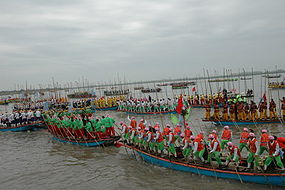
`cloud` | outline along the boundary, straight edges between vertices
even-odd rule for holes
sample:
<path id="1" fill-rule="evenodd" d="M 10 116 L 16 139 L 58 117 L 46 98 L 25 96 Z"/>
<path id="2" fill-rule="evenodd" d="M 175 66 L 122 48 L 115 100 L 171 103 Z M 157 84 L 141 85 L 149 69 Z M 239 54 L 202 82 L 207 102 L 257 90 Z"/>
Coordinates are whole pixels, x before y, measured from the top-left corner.
<path id="1" fill-rule="evenodd" d="M 133 81 L 185 76 L 195 76 L 202 73 L 203 68 L 219 70 L 226 68 L 236 69 L 253 67 L 260 70 L 269 69 L 269 62 L 282 69 L 285 56 L 283 52 L 285 38 L 283 32 L 285 28 L 283 7 L 285 2 L 281 0 L 277 0 L 273 3 L 266 0 L 255 1 L 237 0 L 183 0 L 173 1 L 169 0 L 161 1 L 145 0 L 141 1 L 125 0 L 116 1 L 106 0 L 81 0 L 54 0 L 50 1 L 36 0 L 23 1 L 19 0 L 0 1 L 0 61 L 1 71 L 0 80 L 7 82 L 1 84 L 1 88 L 11 88 L 15 85 L 27 80 L 31 83 L 45 82 L 50 83 L 52 77 L 62 82 L 73 81 L 80 77 L 84 76 L 91 81 L 111 81 L 118 73 Z M 10 73 L 16 73 L 12 79 Z"/>

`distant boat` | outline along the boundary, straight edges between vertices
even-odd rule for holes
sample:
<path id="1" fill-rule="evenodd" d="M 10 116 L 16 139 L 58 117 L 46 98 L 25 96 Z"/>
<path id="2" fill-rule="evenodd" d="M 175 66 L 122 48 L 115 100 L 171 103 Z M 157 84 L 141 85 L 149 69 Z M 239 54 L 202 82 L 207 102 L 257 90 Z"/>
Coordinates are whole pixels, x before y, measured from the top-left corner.
<path id="1" fill-rule="evenodd" d="M 280 82 L 273 82 L 268 84 L 268 88 L 275 89 L 285 89 L 285 82 L 284 81 L 282 82 L 278 83 Z"/>
<path id="2" fill-rule="evenodd" d="M 270 78 L 280 78 L 282 76 L 280 75 L 264 75 L 261 77 Z"/>
<path id="3" fill-rule="evenodd" d="M 249 77 L 241 77 L 240 80 L 251 80 L 253 78 Z"/>
<path id="4" fill-rule="evenodd" d="M 223 82 L 234 81 L 238 81 L 238 78 L 227 78 L 223 79 L 211 79 L 207 81 L 209 82 Z"/>
<path id="5" fill-rule="evenodd" d="M 168 84 L 166 83 L 163 83 L 159 84 L 155 84 L 158 86 L 168 86 Z"/>
<path id="6" fill-rule="evenodd" d="M 84 92 L 77 92 L 73 94 L 68 94 L 67 97 L 72 99 L 73 98 L 90 98 L 95 97 L 97 96 L 90 94 L 92 93 Z"/>
<path id="7" fill-rule="evenodd" d="M 141 90 L 145 88 L 141 86 L 142 87 L 134 87 L 134 90 Z"/>
<path id="8" fill-rule="evenodd" d="M 145 88 L 147 89 L 142 89 L 141 92 L 144 93 L 150 93 L 159 92 L 163 89 L 159 88 L 151 89 L 149 88 Z"/>
<path id="9" fill-rule="evenodd" d="M 190 81 L 187 81 L 183 82 L 179 82 L 171 83 L 168 85 L 175 86 L 185 86 L 192 85 L 196 85 L 196 82 Z"/>
<path id="10" fill-rule="evenodd" d="M 124 95 L 128 95 L 130 93 L 129 89 L 125 89 L 127 90 L 118 90 L 104 91 L 104 95 L 107 96 L 115 96 Z"/>

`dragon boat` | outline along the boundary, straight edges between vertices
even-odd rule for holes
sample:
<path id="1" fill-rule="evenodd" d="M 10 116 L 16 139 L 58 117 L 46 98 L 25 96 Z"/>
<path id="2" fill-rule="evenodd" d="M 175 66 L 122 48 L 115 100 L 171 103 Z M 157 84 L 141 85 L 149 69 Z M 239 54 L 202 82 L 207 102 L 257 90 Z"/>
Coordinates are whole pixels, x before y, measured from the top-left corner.
<path id="1" fill-rule="evenodd" d="M 94 109 L 97 111 L 111 111 L 119 109 L 118 108 L 118 106 L 114 106 L 110 107 L 99 107 L 101 108 L 97 107 Z"/>
<path id="2" fill-rule="evenodd" d="M 283 171 L 276 170 L 276 173 L 258 173 L 247 171 L 249 172 L 243 172 L 232 169 L 216 169 L 208 165 L 202 165 L 195 163 L 190 163 L 163 158 L 155 155 L 149 154 L 149 153 L 131 146 L 124 144 L 120 142 L 116 142 L 116 147 L 125 146 L 125 147 L 134 151 L 145 161 L 152 164 L 176 170 L 193 173 L 195 174 L 209 176 L 219 178 L 230 179 L 237 180 L 242 182 L 246 182 L 262 184 L 278 186 L 285 186 L 285 172 Z"/>
<path id="3" fill-rule="evenodd" d="M 77 145 L 90 147 L 103 146 L 110 146 L 114 145 L 114 143 L 121 137 L 113 137 L 98 139 L 89 139 L 85 140 L 81 139 L 73 139 L 65 137 L 54 136 L 52 139 L 61 142 L 71 144 Z"/>
<path id="4" fill-rule="evenodd" d="M 83 138 L 77 138 L 73 131 L 71 129 L 63 128 L 59 128 L 56 126 L 47 124 L 49 132 L 53 135 L 52 139 L 60 142 L 65 143 L 76 145 L 91 147 L 102 146 L 108 146 L 115 145 L 113 144 L 121 138 L 119 136 L 109 137 L 101 137 L 101 138 L 93 136 L 87 135 L 88 138 L 86 139 L 82 137 Z M 82 133 L 83 133 L 83 131 L 79 131 Z"/>
<path id="5" fill-rule="evenodd" d="M 33 130 L 37 130 L 41 128 L 45 128 L 44 122 L 42 121 L 36 121 L 38 122 L 34 122 L 32 123 L 26 124 L 15 126 L 8 127 L 4 126 L 0 126 L 0 131 L 4 132 L 9 131 L 15 132 L 24 131 Z"/>
<path id="6" fill-rule="evenodd" d="M 232 126 L 239 125 L 237 126 L 242 125 L 249 125 L 266 124 L 274 124 L 281 123 L 281 120 L 280 119 L 268 120 L 257 120 L 253 121 L 249 120 L 242 121 L 238 120 L 216 120 L 212 119 L 208 120 L 206 119 L 202 119 L 202 121 L 207 122 L 212 122 L 217 125 L 221 125 L 226 126 L 224 125 Z"/>

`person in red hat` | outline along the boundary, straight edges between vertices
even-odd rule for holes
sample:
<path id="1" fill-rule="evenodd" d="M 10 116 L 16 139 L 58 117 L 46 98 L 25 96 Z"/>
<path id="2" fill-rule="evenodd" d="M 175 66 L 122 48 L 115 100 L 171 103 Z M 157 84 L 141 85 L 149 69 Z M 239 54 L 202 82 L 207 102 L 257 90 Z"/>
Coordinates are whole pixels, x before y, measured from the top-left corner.
<path id="1" fill-rule="evenodd" d="M 273 158 L 276 162 L 277 166 L 278 166 L 282 169 L 280 170 L 285 170 L 284 165 L 281 160 L 281 155 L 280 157 L 281 150 L 279 144 L 276 139 L 272 136 L 269 136 L 269 140 L 268 144 L 269 150 L 269 155 L 265 161 L 264 168 L 265 172 L 266 171 L 268 167 L 271 163 L 273 160 Z"/>
<path id="2" fill-rule="evenodd" d="M 220 144 L 216 138 L 215 139 L 214 135 L 210 134 L 209 137 L 210 141 L 209 142 L 209 147 L 210 151 L 208 155 L 208 163 L 210 163 L 212 159 L 213 155 L 214 156 L 219 166 L 223 163 L 221 163 L 220 154 L 221 151 Z"/>
<path id="3" fill-rule="evenodd" d="M 249 154 L 247 158 L 247 164 L 248 162 L 247 168 L 251 168 L 251 164 L 254 163 L 254 164 L 259 170 L 262 168 L 260 168 L 257 155 L 258 151 L 257 148 L 258 150 L 258 142 L 254 133 L 249 133 L 249 139 L 247 145 L 248 143 L 249 150 Z"/>
<path id="4" fill-rule="evenodd" d="M 229 126 L 224 126 L 224 129 L 222 133 L 221 140 L 221 149 L 223 150 L 226 144 L 230 141 L 232 137 L 232 133 L 230 129 L 229 130 Z"/>
<path id="5" fill-rule="evenodd" d="M 243 148 L 247 148 L 245 149 L 249 150 L 247 145 L 249 137 L 249 132 L 248 128 L 244 128 L 242 133 L 240 135 L 240 141 L 239 148 L 241 152 L 243 149 Z"/>
<path id="6" fill-rule="evenodd" d="M 230 154 L 227 158 L 225 164 L 225 166 L 228 166 L 231 161 L 235 163 L 237 167 L 239 165 L 240 157 L 241 159 L 241 154 L 239 148 L 232 143 L 233 142 L 229 142 L 227 144 L 228 146 L 228 150 Z"/>
<path id="7" fill-rule="evenodd" d="M 269 139 L 267 138 L 269 138 L 269 134 L 266 132 L 269 132 L 265 129 L 262 129 L 261 133 L 262 132 L 260 139 L 260 145 L 258 153 L 259 156 L 262 155 L 263 152 L 266 151 L 268 152 L 268 143 Z"/>

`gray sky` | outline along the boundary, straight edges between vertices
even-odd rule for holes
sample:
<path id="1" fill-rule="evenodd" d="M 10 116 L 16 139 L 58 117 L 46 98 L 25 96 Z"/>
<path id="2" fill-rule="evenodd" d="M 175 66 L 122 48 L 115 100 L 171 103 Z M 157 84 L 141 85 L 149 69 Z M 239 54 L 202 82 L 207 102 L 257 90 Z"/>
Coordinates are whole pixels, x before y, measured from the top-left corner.
<path id="1" fill-rule="evenodd" d="M 223 68 L 230 68 L 236 71 L 243 68 L 259 70 L 274 69 L 276 64 L 279 68 L 284 69 L 285 19 L 285 0 L 158 0 L 2 0 L 0 4 L 0 89 L 13 89 L 15 84 L 25 84 L 26 79 L 29 84 L 50 83 L 53 76 L 59 82 L 73 81 L 77 80 L 83 76 L 93 82 L 114 80 L 114 76 L 119 75 L 133 81 L 140 80 L 181 77 L 203 75 L 203 68 L 207 68 L 210 72 L 214 73 L 214 69 L 221 73 Z"/>

